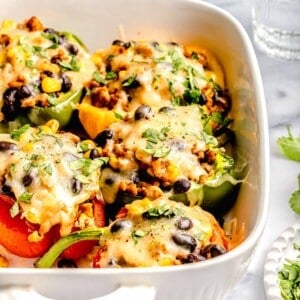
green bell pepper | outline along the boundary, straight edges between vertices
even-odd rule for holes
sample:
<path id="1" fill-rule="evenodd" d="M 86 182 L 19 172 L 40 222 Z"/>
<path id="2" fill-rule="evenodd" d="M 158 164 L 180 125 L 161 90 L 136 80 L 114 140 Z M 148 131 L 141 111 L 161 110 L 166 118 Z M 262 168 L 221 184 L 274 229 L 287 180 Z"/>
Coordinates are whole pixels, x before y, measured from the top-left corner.
<path id="1" fill-rule="evenodd" d="M 241 181 L 234 179 L 234 177 L 228 173 L 225 174 L 215 179 L 210 181 L 203 185 L 194 183 L 193 182 L 191 188 L 187 192 L 179 194 L 171 194 L 170 199 L 175 201 L 179 201 L 184 203 L 187 205 L 200 205 L 204 209 L 214 214 L 218 215 L 222 215 L 228 211 L 233 205 L 236 199 Z"/>
<path id="2" fill-rule="evenodd" d="M 82 97 L 83 91 L 82 89 L 77 91 L 71 91 L 67 93 L 60 96 L 57 100 L 57 104 L 49 107 L 37 107 L 31 108 L 28 114 L 29 120 L 36 125 L 41 125 L 52 119 L 56 119 L 59 123 L 61 127 L 65 127 L 69 122 L 72 116 L 72 114 L 75 108 L 76 104 L 80 102 Z"/>
<path id="3" fill-rule="evenodd" d="M 35 262 L 34 266 L 37 268 L 48 268 L 52 267 L 56 260 L 63 251 L 72 245 L 79 241 L 88 240 L 99 240 L 101 236 L 105 235 L 108 229 L 106 226 L 102 228 L 95 228 L 85 229 L 71 233 L 68 235 L 58 240 L 44 255 Z"/>

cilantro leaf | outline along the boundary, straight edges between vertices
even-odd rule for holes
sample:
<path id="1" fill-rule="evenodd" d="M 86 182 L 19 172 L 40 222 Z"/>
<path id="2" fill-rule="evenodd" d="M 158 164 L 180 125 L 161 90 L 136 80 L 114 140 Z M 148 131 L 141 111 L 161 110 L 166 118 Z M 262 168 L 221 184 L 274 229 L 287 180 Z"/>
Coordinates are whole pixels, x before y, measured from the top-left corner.
<path id="1" fill-rule="evenodd" d="M 294 191 L 291 196 L 289 200 L 289 202 L 290 206 L 295 213 L 300 214 L 300 173 L 298 176 L 298 181 L 299 185 L 298 190 Z"/>
<path id="2" fill-rule="evenodd" d="M 288 136 L 284 136 L 279 138 L 277 141 L 279 148 L 281 152 L 287 159 L 295 161 L 300 162 L 300 136 L 298 137 L 294 137 L 291 132 L 289 125 L 287 128 L 288 132 Z"/>

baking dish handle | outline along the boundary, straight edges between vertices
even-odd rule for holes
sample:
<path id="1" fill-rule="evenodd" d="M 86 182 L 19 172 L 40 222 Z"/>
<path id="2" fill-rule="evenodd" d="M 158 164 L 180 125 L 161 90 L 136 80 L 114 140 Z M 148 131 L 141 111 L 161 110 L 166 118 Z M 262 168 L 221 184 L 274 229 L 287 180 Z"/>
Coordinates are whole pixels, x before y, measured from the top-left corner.
<path id="1" fill-rule="evenodd" d="M 118 299 L 127 300 L 137 299 L 150 300 L 155 300 L 155 289 L 153 286 L 139 285 L 121 285 L 120 287 L 111 293 L 104 296 L 90 299 L 91 300 L 120 300 Z M 10 287 L 0 288 L 0 300 L 21 300 L 25 299 L 36 300 L 54 300 L 54 299 L 43 296 L 37 293 L 32 287 L 28 286 L 8 286 Z"/>

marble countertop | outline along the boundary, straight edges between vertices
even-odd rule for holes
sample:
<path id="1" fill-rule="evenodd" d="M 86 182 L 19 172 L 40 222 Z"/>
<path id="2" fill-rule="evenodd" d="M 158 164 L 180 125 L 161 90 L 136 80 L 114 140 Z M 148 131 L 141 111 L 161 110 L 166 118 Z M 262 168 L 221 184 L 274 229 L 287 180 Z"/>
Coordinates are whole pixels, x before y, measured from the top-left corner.
<path id="1" fill-rule="evenodd" d="M 287 134 L 286 126 L 290 125 L 293 133 L 298 137 L 300 133 L 300 61 L 288 61 L 268 57 L 257 49 L 254 44 L 262 76 L 267 106 L 270 140 L 270 162 L 271 168 L 270 172 L 271 176 L 270 181 L 270 200 L 268 217 L 264 231 L 256 249 L 247 271 L 225 300 L 262 300 L 266 299 L 264 290 L 263 273 L 263 269 L 266 257 L 272 243 L 286 228 L 294 224 L 300 217 L 295 214 L 291 209 L 288 202 L 290 195 L 298 186 L 297 176 L 300 172 L 300 163 L 285 160 L 279 152 L 276 142 L 279 137 Z M 209 2 L 218 6 L 226 10 L 238 19 L 244 27 L 252 41 L 251 12 L 251 1 L 243 0 L 210 0 Z"/>

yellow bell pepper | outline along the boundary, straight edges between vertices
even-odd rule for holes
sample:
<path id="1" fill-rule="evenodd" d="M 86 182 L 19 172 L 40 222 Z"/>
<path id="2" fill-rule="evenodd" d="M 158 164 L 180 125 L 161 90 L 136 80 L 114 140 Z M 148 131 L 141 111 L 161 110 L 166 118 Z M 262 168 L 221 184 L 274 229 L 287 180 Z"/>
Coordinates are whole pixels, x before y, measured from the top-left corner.
<path id="1" fill-rule="evenodd" d="M 99 108 L 92 105 L 87 102 L 83 102 L 77 106 L 79 113 L 79 119 L 88 135 L 93 139 L 101 132 L 114 122 L 121 121 L 117 117 L 115 112 L 107 109 L 108 108 Z"/>

